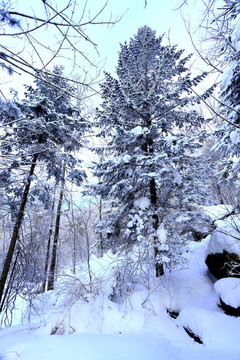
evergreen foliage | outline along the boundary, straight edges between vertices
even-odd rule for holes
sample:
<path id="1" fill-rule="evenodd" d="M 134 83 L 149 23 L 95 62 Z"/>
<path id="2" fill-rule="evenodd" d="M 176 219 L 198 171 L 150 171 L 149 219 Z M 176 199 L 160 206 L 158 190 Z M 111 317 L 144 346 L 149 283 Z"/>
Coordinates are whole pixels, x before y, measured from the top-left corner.
<path id="1" fill-rule="evenodd" d="M 38 181 L 37 164 L 44 164 L 48 179 L 54 178 L 57 183 L 61 182 L 63 187 L 65 179 L 65 173 L 69 175 L 69 180 L 78 184 L 84 179 L 86 173 L 80 168 L 81 162 L 72 152 L 79 150 L 83 144 L 81 137 L 89 125 L 81 118 L 79 109 L 71 103 L 71 96 L 74 90 L 63 77 L 63 68 L 56 66 L 53 73 L 44 78 L 39 76 L 35 81 L 37 87 L 27 86 L 24 100 L 13 103 L 8 102 L 3 105 L 0 112 L 3 129 L 1 136 L 2 145 L 1 150 L 5 164 L 5 169 L 1 171 L 0 176 L 9 194 L 13 194 L 18 201 L 15 204 L 13 217 L 15 218 L 9 248 L 5 258 L 0 281 L 0 311 L 2 310 L 6 299 L 3 295 L 13 260 L 20 229 L 24 218 L 26 206 L 29 196 L 33 202 L 34 194 L 44 201 L 46 206 L 47 193 L 43 190 L 48 189 L 48 184 Z M 9 293 L 9 282 L 5 293 Z M 22 182 L 17 182 L 16 178 L 21 179 L 22 173 Z"/>
<path id="2" fill-rule="evenodd" d="M 38 154 L 38 161 L 45 162 L 48 178 L 54 176 L 58 183 L 62 178 L 62 170 L 65 165 L 68 172 L 69 179 L 78 183 L 82 181 L 84 174 L 80 168 L 80 160 L 73 155 L 73 152 L 78 150 L 83 146 L 84 142 L 81 138 L 84 132 L 89 126 L 81 117 L 79 108 L 71 103 L 71 95 L 74 91 L 73 87 L 63 78 L 63 68 L 56 66 L 50 75 L 35 80 L 36 87 L 26 86 L 25 98 L 21 101 L 3 103 L 1 111 L 1 121 L 4 129 L 1 135 L 1 152 L 7 157 L 9 166 L 1 173 L 1 177 L 3 176 L 12 175 L 12 170 L 17 169 L 22 169 L 30 164 L 34 154 Z M 11 157 L 14 161 L 8 161 Z"/>
<path id="3" fill-rule="evenodd" d="M 7 25 L 11 27 L 9 28 L 13 28 L 17 27 L 21 28 L 20 23 L 21 22 L 14 17 L 12 17 L 6 9 L 6 5 L 2 2 L 0 10 L 0 27 Z M 13 70 L 12 66 L 8 64 L 8 56 L 5 51 L 0 51 L 0 66 L 3 69 L 8 71 L 9 75 L 11 75 L 13 74 Z"/>
<path id="4" fill-rule="evenodd" d="M 240 109 L 239 105 L 240 95 L 240 90 L 239 86 L 240 76 L 239 55 L 240 51 L 239 35 L 240 15 L 240 1 L 229 1 L 225 6 L 228 17 L 229 27 L 231 30 L 231 36 L 229 39 L 231 46 L 225 46 L 225 58 L 224 58 L 226 66 L 224 70 L 221 86 L 221 111 L 226 120 L 216 132 L 217 133 L 218 141 L 214 148 L 222 153 L 223 160 L 220 166 L 220 181 L 227 181 L 232 188 L 234 183 L 233 193 L 239 186 L 240 154 Z M 239 206 L 239 194 L 238 190 L 235 194 L 237 199 L 236 205 Z"/>
<path id="5" fill-rule="evenodd" d="M 187 66 L 190 56 L 184 57 L 183 50 L 177 50 L 176 46 L 166 46 L 162 44 L 162 37 L 157 37 L 155 31 L 144 25 L 129 42 L 121 45 L 117 69 L 117 79 L 106 72 L 104 82 L 102 86 L 102 95 L 103 101 L 100 109 L 97 109 L 97 123 L 100 129 L 100 136 L 106 140 L 106 147 L 98 152 L 105 158 L 96 166 L 96 174 L 101 181 L 95 188 L 95 192 L 105 200 L 108 211 L 99 226 L 104 238 L 104 247 L 116 250 L 120 248 L 128 248 L 138 244 L 142 249 L 155 253 L 156 269 L 157 276 L 163 272 L 162 263 L 168 263 L 177 259 L 176 255 L 180 248 L 178 231 L 173 231 L 173 222 L 181 223 L 182 215 L 193 199 L 189 199 L 188 193 L 192 186 L 192 179 L 186 176 L 189 171 L 187 167 L 195 162 L 194 157 L 205 136 L 204 131 L 201 136 L 193 131 L 201 126 L 203 119 L 192 107 L 197 100 L 191 95 L 191 87 L 198 84 L 206 75 L 205 73 L 191 79 Z"/>

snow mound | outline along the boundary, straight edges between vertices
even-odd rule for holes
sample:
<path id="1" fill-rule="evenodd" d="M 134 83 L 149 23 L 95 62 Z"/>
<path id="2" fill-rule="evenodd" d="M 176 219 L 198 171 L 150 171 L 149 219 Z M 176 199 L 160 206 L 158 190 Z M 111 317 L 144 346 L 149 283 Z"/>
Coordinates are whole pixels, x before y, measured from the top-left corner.
<path id="1" fill-rule="evenodd" d="M 240 348 L 239 338 L 240 318 L 228 316 L 219 309 L 217 305 L 218 297 L 212 282 L 207 275 L 204 259 L 208 240 L 204 239 L 201 243 L 192 242 L 188 243 L 186 255 L 188 269 L 167 272 L 160 278 L 148 278 L 147 284 L 139 278 L 122 302 L 115 302 L 111 300 L 111 294 L 116 282 L 116 275 L 119 268 L 124 267 L 128 273 L 129 252 L 127 257 L 109 252 L 101 258 L 92 255 L 89 264 L 91 268 L 84 267 L 82 263 L 75 275 L 63 276 L 62 281 L 58 280 L 58 286 L 55 290 L 38 295 L 32 304 L 30 317 L 19 317 L 18 326 L 6 327 L 0 331 L 0 359 L 11 360 L 50 360 L 55 359 L 62 360 L 75 359 L 88 360 L 156 360 L 160 359 L 177 360 L 239 360 Z M 196 343 L 186 332 L 184 328 L 190 330 L 202 339 L 203 345 Z M 220 283 L 219 287 L 221 294 L 235 284 L 233 279 L 228 284 Z M 172 310 L 180 313 L 177 319 L 173 319 L 166 310 Z M 90 292 L 83 292 L 89 281 L 89 272 L 92 276 Z M 163 225 L 159 230 L 158 234 L 164 238 L 165 231 Z M 149 268 L 140 274 L 149 276 Z M 231 294 L 231 301 L 238 296 Z M 136 261 L 132 262 L 135 271 Z M 23 321 L 23 325 L 19 325 Z"/>
<path id="2" fill-rule="evenodd" d="M 168 289 L 167 296 L 163 297 L 162 295 L 162 300 L 165 304 L 166 308 L 173 311 L 180 312 L 185 306 L 196 305 L 211 309 L 216 309 L 216 295 L 212 287 L 211 281 L 205 276 L 200 276 L 193 274 L 191 270 L 181 270 L 179 271 L 175 271 L 169 276 L 165 276 L 165 289 Z"/>
<path id="3" fill-rule="evenodd" d="M 240 222 L 238 216 L 232 216 L 224 220 L 219 220 L 215 222 L 217 229 L 212 233 L 207 250 L 207 254 L 223 253 L 225 249 L 225 251 L 229 253 L 233 253 L 240 256 Z"/>
<path id="4" fill-rule="evenodd" d="M 203 342 L 205 346 L 213 348 L 219 351 L 220 358 L 222 358 L 221 353 L 227 343 L 230 352 L 229 357 L 225 357 L 225 359 L 239 359 L 240 349 L 239 342 L 236 341 L 236 332 L 240 333 L 239 332 L 240 326 L 240 320 L 237 318 L 230 317 L 218 310 L 214 311 L 210 311 L 206 309 L 196 306 L 186 306 L 180 313 L 178 318 L 179 324 L 187 329 L 189 329 L 196 335 L 200 337 Z M 215 353 L 213 358 L 215 359 Z"/>
<path id="5" fill-rule="evenodd" d="M 210 239 L 208 247 L 206 252 L 208 256 L 210 254 L 222 253 L 225 251 L 224 250 L 229 253 L 234 253 L 240 256 L 240 240 L 236 240 L 235 238 L 230 235 L 225 234 L 227 233 L 222 233 L 218 231 L 217 231 L 212 234 L 212 235 Z"/>
<path id="6" fill-rule="evenodd" d="M 224 278 L 217 281 L 214 285 L 215 290 L 218 295 L 222 300 L 224 303 L 232 307 L 236 308 L 240 307 L 240 279 L 238 278 L 230 277 L 232 278 Z"/>

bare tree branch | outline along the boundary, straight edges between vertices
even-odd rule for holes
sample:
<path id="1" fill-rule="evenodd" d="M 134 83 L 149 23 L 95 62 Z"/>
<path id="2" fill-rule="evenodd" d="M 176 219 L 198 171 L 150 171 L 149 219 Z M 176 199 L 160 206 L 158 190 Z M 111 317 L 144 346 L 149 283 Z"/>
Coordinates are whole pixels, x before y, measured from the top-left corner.
<path id="1" fill-rule="evenodd" d="M 122 16 L 119 16 L 114 19 L 104 20 L 100 19 L 100 15 L 105 15 L 105 11 L 108 5 L 108 1 L 93 14 L 87 13 L 87 0 L 83 4 L 79 4 L 76 0 L 65 0 L 61 6 L 60 10 L 47 0 L 42 2 L 44 7 L 43 16 L 39 12 L 36 17 L 35 14 L 27 14 L 17 9 L 6 9 L 7 5 L 2 2 L 2 9 L 6 14 L 6 20 L 1 24 L 0 37 L 4 40 L 0 42 L 0 59 L 3 65 L 6 63 L 5 69 L 8 69 L 16 73 L 24 73 L 36 77 L 40 74 L 46 72 L 48 67 L 52 64 L 56 64 L 60 59 L 64 59 L 65 66 L 71 66 L 71 73 L 79 67 L 86 75 L 85 64 L 94 68 L 98 67 L 93 60 L 85 51 L 80 40 L 83 39 L 85 49 L 87 44 L 94 49 L 96 55 L 99 55 L 96 42 L 88 35 L 86 30 L 88 26 L 108 25 L 112 25 L 121 20 Z M 90 97 L 99 92 L 91 86 L 94 82 L 90 74 L 81 85 L 88 88 L 91 92 Z M 6 31 L 8 26 L 8 19 L 15 17 L 17 25 L 22 31 Z M 45 29 L 49 35 L 49 39 L 43 36 Z M 32 26 L 34 21 L 36 26 Z M 22 47 L 19 51 L 20 46 Z"/>

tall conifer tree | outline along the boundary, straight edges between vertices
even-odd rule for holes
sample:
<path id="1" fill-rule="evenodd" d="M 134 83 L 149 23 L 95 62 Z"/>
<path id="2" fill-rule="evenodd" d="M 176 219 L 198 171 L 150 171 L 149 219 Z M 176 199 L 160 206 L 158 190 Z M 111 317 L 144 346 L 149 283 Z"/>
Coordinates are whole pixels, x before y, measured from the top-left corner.
<path id="1" fill-rule="evenodd" d="M 102 101 L 101 108 L 97 110 L 97 123 L 101 130 L 100 135 L 106 139 L 106 147 L 102 150 L 106 159 L 97 165 L 96 175 L 101 179 L 95 190 L 104 199 L 109 211 L 99 226 L 103 234 L 105 247 L 115 249 L 129 247 L 137 243 L 144 248 L 150 246 L 155 254 L 156 270 L 157 277 L 163 273 L 163 263 L 169 261 L 170 254 L 174 253 L 177 245 L 169 240 L 170 219 L 166 216 L 173 216 L 173 209 L 177 206 L 184 206 L 183 185 L 182 178 L 186 163 L 185 153 L 198 145 L 194 136 L 186 137 L 179 132 L 200 127 L 204 119 L 191 107 L 197 100 L 190 95 L 190 88 L 202 80 L 206 74 L 202 74 L 191 80 L 187 66 L 190 56 L 184 57 L 183 50 L 179 50 L 174 46 L 166 46 L 162 44 L 162 36 L 157 37 L 155 31 L 145 25 L 138 30 L 137 34 L 121 47 L 115 78 L 108 73 L 105 74 L 105 81 L 102 86 Z"/>
<path id="2" fill-rule="evenodd" d="M 2 131 L 1 138 L 1 151 L 3 155 L 9 159 L 6 169 L 0 173 L 0 179 L 3 177 L 9 192 L 15 192 L 18 199 L 18 204 L 13 215 L 15 219 L 12 232 L 9 248 L 5 258 L 0 280 L 0 312 L 3 308 L 7 291 L 4 292 L 9 276 L 19 236 L 19 232 L 24 218 L 26 205 L 30 194 L 33 183 L 35 184 L 35 192 L 44 200 L 44 196 L 37 187 L 38 180 L 37 173 L 37 164 L 44 163 L 48 178 L 54 177 L 57 182 L 64 182 L 63 169 L 67 170 L 67 178 L 71 181 L 75 181 L 78 185 L 82 181 L 85 174 L 81 169 L 80 160 L 73 155 L 73 151 L 77 150 L 84 144 L 81 140 L 81 136 L 88 127 L 87 123 L 81 118 L 79 109 L 71 103 L 71 99 L 74 89 L 69 82 L 64 79 L 62 67 L 56 66 L 53 72 L 44 77 L 38 76 L 35 82 L 37 87 L 28 86 L 25 95 L 25 99 L 14 104 L 9 103 L 3 104 L 0 114 L 1 121 L 5 131 Z M 14 188 L 13 174 L 20 174 L 20 170 L 26 174 L 22 185 L 16 192 Z"/>

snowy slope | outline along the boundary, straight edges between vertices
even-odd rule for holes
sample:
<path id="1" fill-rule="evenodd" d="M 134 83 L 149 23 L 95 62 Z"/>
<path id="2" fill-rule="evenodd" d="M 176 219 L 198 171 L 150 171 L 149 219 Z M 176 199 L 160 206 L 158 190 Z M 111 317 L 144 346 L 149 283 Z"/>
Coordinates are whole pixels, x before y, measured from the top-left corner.
<path id="1" fill-rule="evenodd" d="M 93 273 L 98 274 L 98 282 L 91 296 L 82 297 L 74 292 L 77 288 L 70 280 L 65 280 L 56 291 L 40 295 L 33 305 L 34 311 L 29 323 L 26 315 L 21 325 L 20 316 L 16 316 L 14 321 L 15 326 L 3 328 L 0 333 L 0 355 L 6 360 L 115 360 L 209 360 L 240 360 L 240 344 L 239 340 L 240 326 L 240 319 L 225 314 L 217 305 L 219 300 L 212 281 L 208 275 L 206 266 L 204 262 L 208 239 L 204 239 L 201 243 L 190 242 L 186 253 L 187 265 L 185 269 L 166 274 L 160 279 L 154 279 L 150 281 L 147 287 L 140 284 L 136 286 L 134 292 L 128 295 L 123 302 L 114 302 L 109 299 L 109 292 L 113 286 L 111 268 L 108 257 L 101 259 L 93 258 L 90 265 Z M 190 329 L 202 340 L 203 344 L 196 343 L 186 332 L 184 328 Z M 180 314 L 175 320 L 167 313 L 167 309 Z M 71 287 L 72 296 L 66 294 Z M 112 262 L 116 261 L 112 255 Z M 106 277 L 104 281 L 99 279 Z"/>

